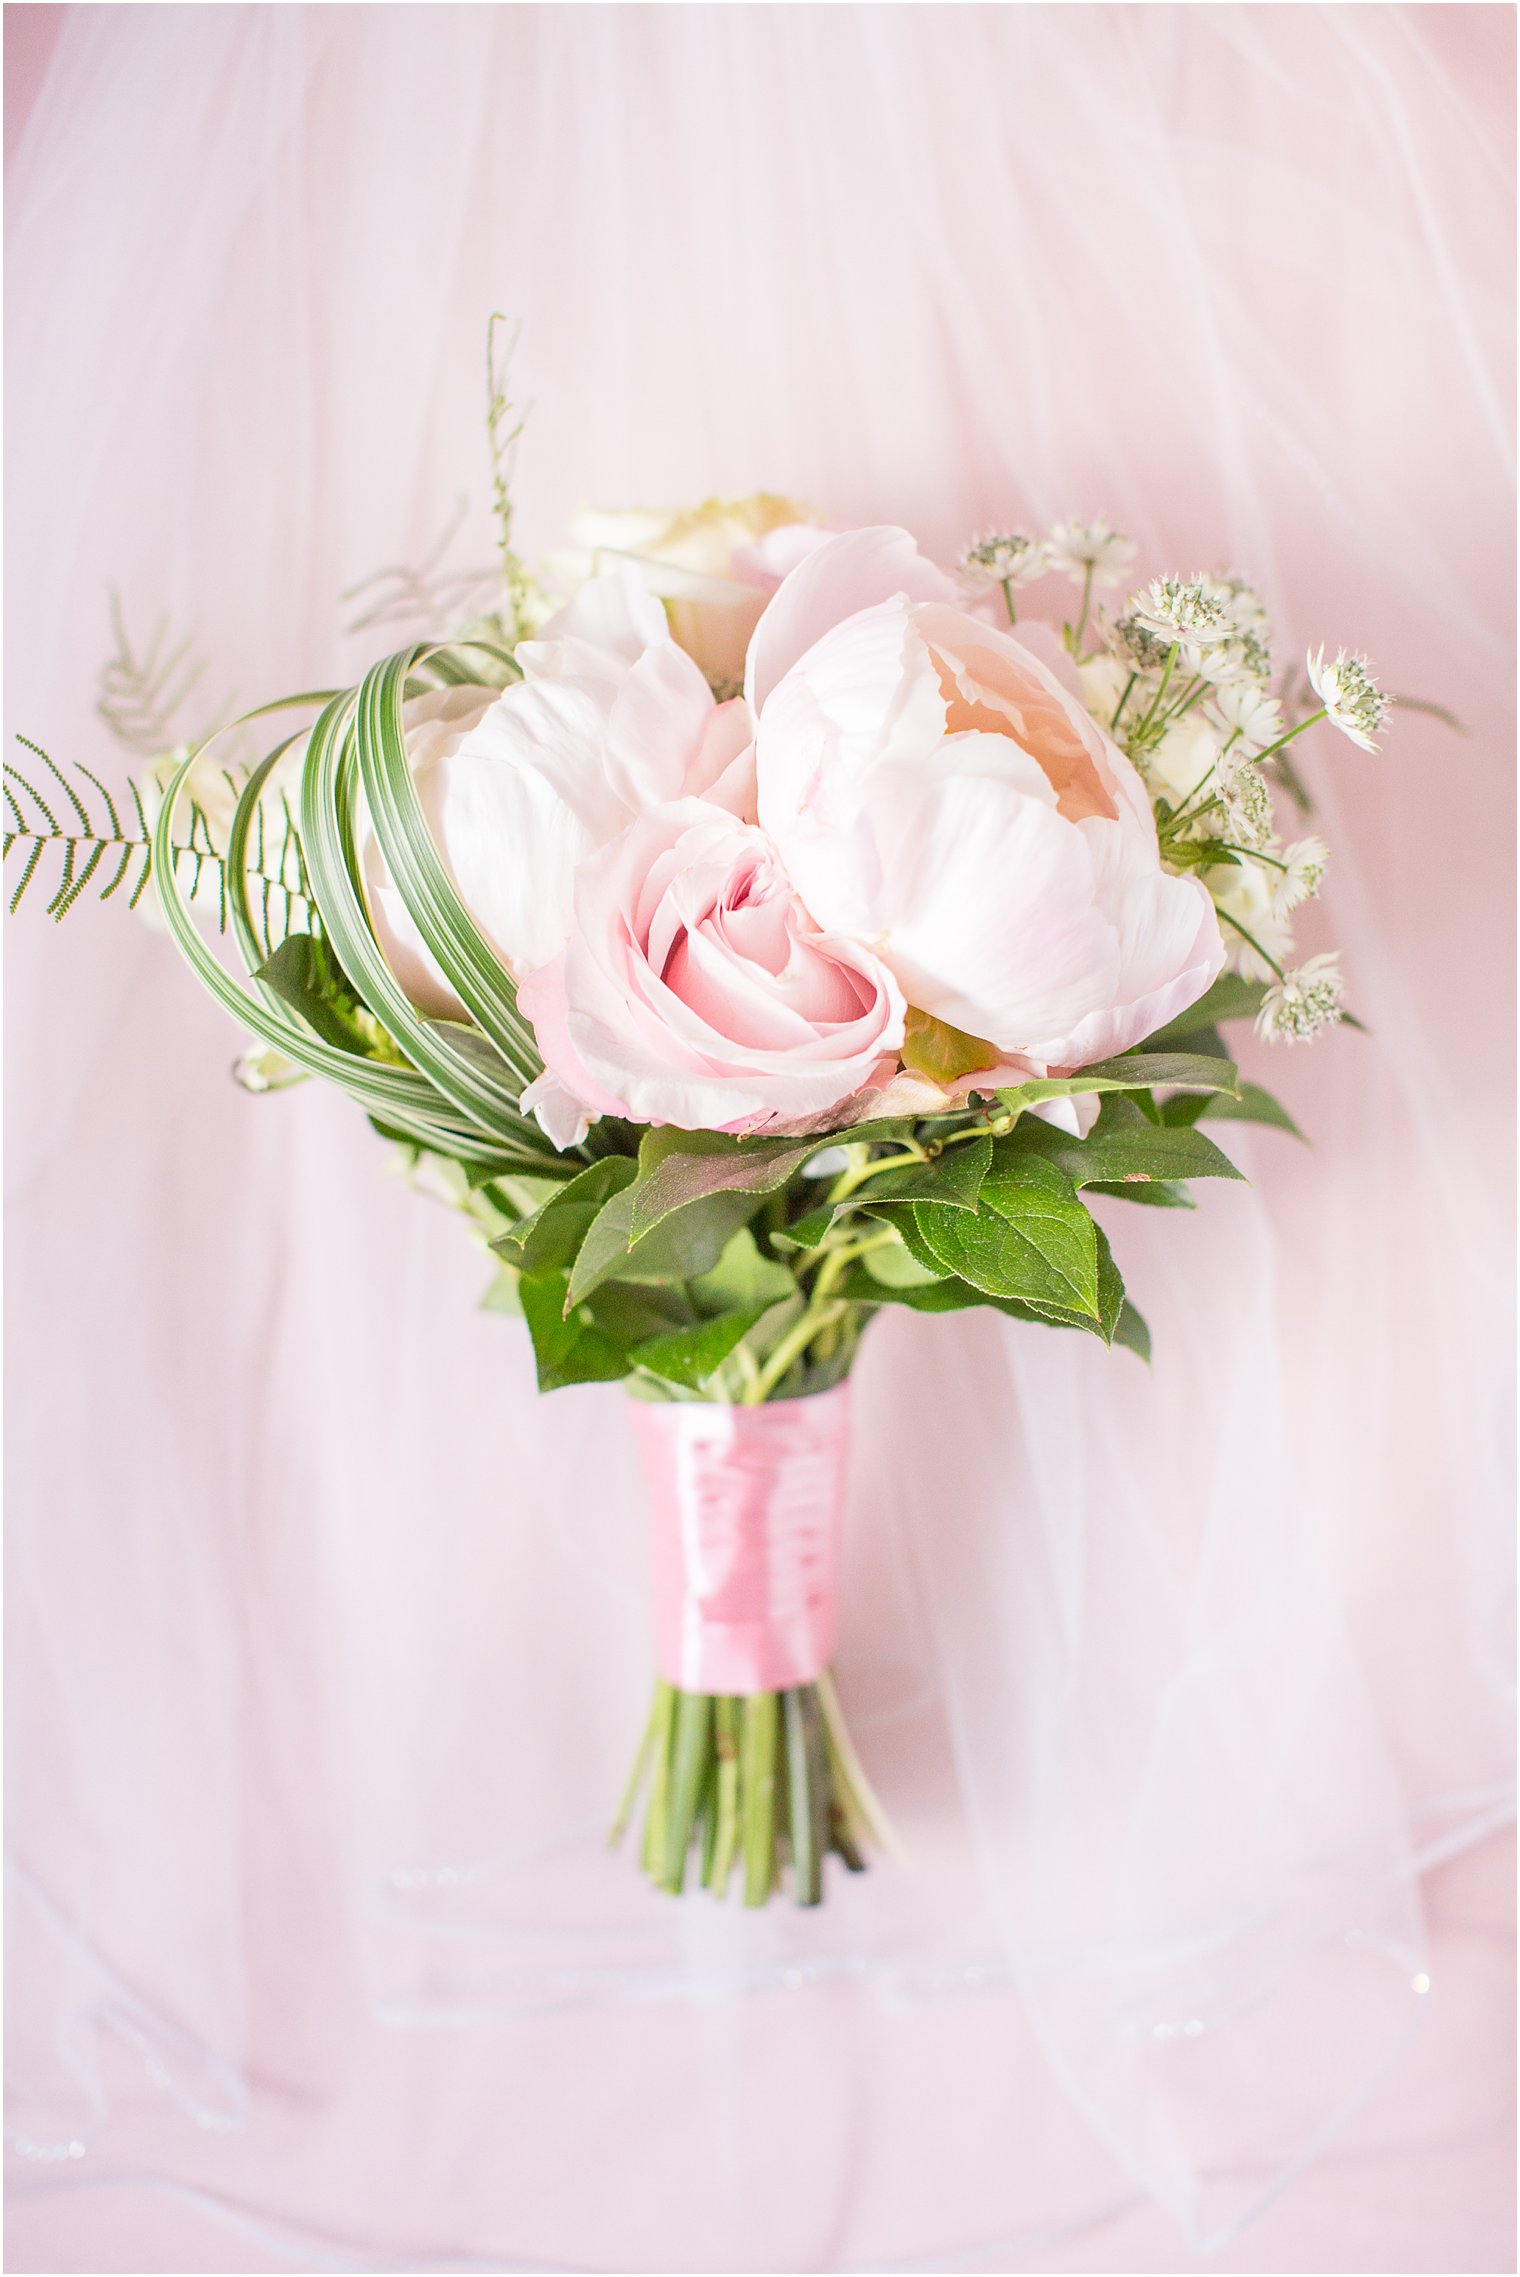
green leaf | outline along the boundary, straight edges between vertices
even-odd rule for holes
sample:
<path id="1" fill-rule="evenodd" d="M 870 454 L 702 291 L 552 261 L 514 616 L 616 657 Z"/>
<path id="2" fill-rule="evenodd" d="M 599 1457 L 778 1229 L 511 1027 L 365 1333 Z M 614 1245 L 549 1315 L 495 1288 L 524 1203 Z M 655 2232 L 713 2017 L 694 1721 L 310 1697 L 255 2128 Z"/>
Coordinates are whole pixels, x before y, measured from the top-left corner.
<path id="1" fill-rule="evenodd" d="M 893 1289 L 925 1286 L 944 1278 L 943 1269 L 926 1265 L 910 1250 L 897 1226 L 892 1224 L 885 1229 L 895 1236 L 891 1241 L 867 1250 L 859 1259 L 871 1281 Z"/>
<path id="2" fill-rule="evenodd" d="M 823 1204 L 809 1211 L 783 1228 L 772 1232 L 769 1238 L 774 1246 L 785 1250 L 817 1248 L 829 1232 L 841 1207 Z"/>
<path id="3" fill-rule="evenodd" d="M 1232 1063 L 1213 1054 L 1188 1051 L 1162 1052 L 1138 1050 L 1099 1064 L 1085 1074 L 1102 1073 L 1107 1089 L 1153 1089 L 1172 1086 L 1196 1089 L 1209 1093 L 1234 1092 L 1238 1086 L 1238 1072 Z"/>
<path id="4" fill-rule="evenodd" d="M 1126 1301 L 1123 1281 L 1102 1228 L 1097 1228 L 1099 1311 L 1100 1323 L 1105 1342 L 1111 1344 Z"/>
<path id="5" fill-rule="evenodd" d="M 563 1270 L 523 1275 L 518 1286 L 521 1305 L 533 1343 L 539 1391 L 548 1391 L 577 1383 L 617 1380 L 629 1372 L 629 1347 L 600 1327 L 589 1306 L 577 1307 L 566 1315 L 565 1298 L 568 1276 Z"/>
<path id="6" fill-rule="evenodd" d="M 1142 1049 L 1147 1052 L 1179 1046 L 1186 1048 L 1192 1038 L 1223 1020 L 1255 1016 L 1266 992 L 1265 985 L 1230 974 L 1222 974 L 1201 998 L 1144 1041 Z"/>
<path id="7" fill-rule="evenodd" d="M 528 1218 L 512 1228 L 492 1245 L 505 1259 L 531 1273 L 570 1267 L 591 1227 L 607 1202 L 633 1181 L 637 1166 L 627 1157 L 606 1157 L 578 1174 Z"/>
<path id="8" fill-rule="evenodd" d="M 1309 1143 L 1285 1107 L 1267 1090 L 1253 1083 L 1244 1083 L 1238 1097 L 1204 1100 L 1200 1113 L 1214 1119 L 1233 1119 L 1281 1128 L 1305 1143 Z"/>
<path id="9" fill-rule="evenodd" d="M 900 1169 L 888 1171 L 865 1182 L 857 1194 L 873 1206 L 926 1201 L 973 1210 L 977 1207 L 978 1195 L 993 1158 L 992 1140 L 985 1131 L 968 1143 L 949 1147 L 928 1162 L 911 1162 Z"/>
<path id="10" fill-rule="evenodd" d="M 357 998 L 344 986 L 328 944 L 308 933 L 292 933 L 252 975 L 300 1015 L 317 1036 L 335 1048 L 367 1056 L 366 1039 L 359 1025 Z"/>
<path id="11" fill-rule="evenodd" d="M 677 1208 L 630 1249 L 635 1186 L 626 1184 L 605 1203 L 586 1233 L 574 1265 L 566 1301 L 574 1305 L 607 1280 L 662 1285 L 694 1279 L 714 1269 L 734 1233 L 760 1206 L 764 1195 L 749 1190 L 719 1190 Z"/>
<path id="12" fill-rule="evenodd" d="M 1200 1177 L 1241 1178 L 1241 1173 L 1212 1141 L 1194 1128 L 1152 1124 L 1129 1100 L 1108 1101 L 1088 1139 L 1079 1141 L 1038 1123 L 1024 1122 L 1011 1138 L 999 1141 L 999 1150 L 1010 1162 L 1036 1155 L 1058 1166 L 1078 1188 L 1092 1184 L 1132 1184 L 1152 1180 L 1172 1182 Z"/>
<path id="13" fill-rule="evenodd" d="M 1112 1341 L 1135 1353 L 1146 1364 L 1150 1363 L 1152 1355 L 1150 1331 L 1143 1317 L 1126 1298 L 1114 1329 Z"/>
<path id="14" fill-rule="evenodd" d="M 1082 1189 L 1089 1195 L 1098 1194 L 1132 1203 L 1164 1208 L 1192 1210 L 1197 1206 L 1188 1187 L 1181 1181 L 1157 1180 L 1122 1182 L 1086 1181 Z"/>
<path id="15" fill-rule="evenodd" d="M 1212 1092 L 1234 1090 L 1238 1078 L 1230 1061 L 1202 1052 L 1153 1053 L 1137 1052 L 1092 1065 L 1071 1078 L 1046 1078 L 998 1090 L 994 1096 L 1004 1108 L 1020 1113 L 1037 1103 L 1053 1098 L 1150 1089 L 1159 1086 L 1186 1086 Z"/>
<path id="16" fill-rule="evenodd" d="M 763 1310 L 795 1293 L 796 1281 L 787 1267 L 762 1254 L 748 1225 L 733 1235 L 712 1270 L 690 1281 L 691 1298 L 705 1315 L 752 1308 Z"/>
<path id="17" fill-rule="evenodd" d="M 717 1133 L 685 1131 L 670 1127 L 646 1131 L 640 1146 L 637 1188 L 631 1223 L 634 1243 L 641 1243 L 665 1218 L 715 1194 L 736 1192 L 760 1198 L 778 1189 L 814 1155 L 837 1143 L 859 1143 L 866 1138 L 911 1134 L 911 1121 L 865 1125 L 841 1134 L 818 1134 L 802 1138 L 738 1139 Z"/>
<path id="18" fill-rule="evenodd" d="M 689 1327 L 659 1335 L 633 1348 L 632 1362 L 662 1380 L 690 1390 L 700 1390 L 770 1307 L 762 1305 L 742 1311 L 730 1312 Z"/>
<path id="19" fill-rule="evenodd" d="M 911 1217 L 928 1257 L 992 1297 L 1014 1299 L 1099 1317 L 1097 1228 L 1066 1177 L 1054 1163 L 1029 1154 L 997 1158 L 984 1183 L 977 1212 L 931 1203 L 914 1204 Z"/>

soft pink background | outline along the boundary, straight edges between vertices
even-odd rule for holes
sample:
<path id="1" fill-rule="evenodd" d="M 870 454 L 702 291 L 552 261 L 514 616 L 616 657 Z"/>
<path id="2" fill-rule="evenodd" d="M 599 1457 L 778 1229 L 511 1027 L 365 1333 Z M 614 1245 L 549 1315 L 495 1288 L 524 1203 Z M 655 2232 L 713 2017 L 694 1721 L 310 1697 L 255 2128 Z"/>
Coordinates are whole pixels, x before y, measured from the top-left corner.
<path id="1" fill-rule="evenodd" d="M 7 727 L 122 778 L 92 705 L 114 581 L 135 633 L 164 613 L 210 657 L 202 711 L 355 672 L 383 643 L 337 595 L 384 563 L 421 561 L 459 497 L 471 502 L 451 560 L 487 557 L 480 351 L 492 306 L 524 321 L 516 375 L 534 407 L 517 483 L 523 543 L 551 545 L 571 508 L 775 486 L 848 520 L 901 518 L 947 558 L 985 525 L 1104 511 L 1141 539 L 1147 571 L 1228 557 L 1260 578 L 1285 639 L 1364 645 L 1401 689 L 1451 704 L 1470 734 L 1406 713 L 1377 762 L 1336 744 L 1313 760 L 1337 861 L 1311 946 L 1338 939 L 1371 1031 L 1273 1061 L 1269 1076 L 1319 1143 L 1245 1135 L 1251 1179 L 1178 1224 L 1114 1212 L 1114 1237 L 1158 1342 L 1154 1373 L 986 1318 L 882 1323 L 864 1360 L 839 1673 L 864 1752 L 916 1861 L 841 1890 L 815 1922 L 660 1907 L 598 1837 L 641 1711 L 648 1649 L 635 1472 L 615 1392 L 534 1397 L 521 1329 L 473 1311 L 486 1268 L 448 1218 L 403 1192 L 354 1111 L 315 1092 L 253 1103 L 225 1081 L 234 1037 L 161 939 L 112 908 L 8 925 L 11 2268 L 28 2270 L 329 2268 L 1176 2270 L 1213 2240 L 1221 2270 L 1481 2270 L 1512 2268 L 1508 1218 L 1512 1109 L 1512 12 L 1501 8 L 863 7 L 8 9 Z"/>

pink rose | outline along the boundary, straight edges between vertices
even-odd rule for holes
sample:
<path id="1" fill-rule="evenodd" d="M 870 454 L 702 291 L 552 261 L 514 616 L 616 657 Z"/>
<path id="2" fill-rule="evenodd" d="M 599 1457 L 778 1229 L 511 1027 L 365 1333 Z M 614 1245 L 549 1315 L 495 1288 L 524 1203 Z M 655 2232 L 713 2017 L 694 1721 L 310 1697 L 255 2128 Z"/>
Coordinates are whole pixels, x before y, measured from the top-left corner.
<path id="1" fill-rule="evenodd" d="M 891 976 L 865 944 L 823 934 L 803 909 L 764 832 L 702 799 L 687 798 L 648 813 L 581 867 L 574 892 L 574 932 L 566 951 L 522 984 L 519 999 L 534 1028 L 548 1072 L 523 1096 L 558 1145 L 582 1137 L 591 1116 L 608 1112 L 644 1122 L 737 1132 L 801 1125 L 891 1074 L 903 1033 L 904 1000 Z"/>
<path id="2" fill-rule="evenodd" d="M 1162 869 L 1149 797 L 1133 766 L 1030 647 L 954 607 L 948 579 L 922 559 L 906 531 L 877 528 L 833 538 L 787 576 L 755 630 L 745 688 L 756 722 L 757 813 L 811 914 L 830 933 L 869 941 L 914 1007 L 994 1046 L 1006 1070 L 1064 1074 L 1128 1048 L 1197 999 L 1221 969 L 1225 953 L 1210 898 L 1200 882 Z"/>

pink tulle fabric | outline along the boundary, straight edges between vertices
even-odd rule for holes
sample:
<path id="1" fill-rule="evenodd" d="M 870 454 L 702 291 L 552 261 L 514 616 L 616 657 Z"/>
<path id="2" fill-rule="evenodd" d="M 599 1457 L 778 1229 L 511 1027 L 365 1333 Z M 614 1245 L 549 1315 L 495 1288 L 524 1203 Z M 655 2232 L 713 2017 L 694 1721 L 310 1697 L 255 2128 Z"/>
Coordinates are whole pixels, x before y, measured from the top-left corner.
<path id="1" fill-rule="evenodd" d="M 848 1454 L 849 1386 L 846 1382 L 823 1394 L 750 1408 L 698 1403 L 632 1403 L 629 1409 L 650 1500 L 650 1576 L 656 1667 L 665 1680 L 686 1691 L 749 1696 L 813 1683 L 828 1666 L 837 1633 L 839 1541 Z"/>
<path id="2" fill-rule="evenodd" d="M 208 662 L 184 719 L 352 678 L 492 559 L 481 367 L 488 311 L 520 318 L 518 538 L 547 549 L 580 503 L 674 505 L 768 486 L 840 527 L 901 523 L 943 562 L 980 530 L 1103 513 L 1140 542 L 1142 573 L 1231 565 L 1261 582 L 1287 654 L 1343 641 L 1464 725 L 1405 709 L 1376 760 L 1338 741 L 1304 756 L 1336 860 L 1304 946 L 1341 945 L 1361 1032 L 1246 1060 L 1313 1137 L 1231 1129 L 1250 1186 L 1209 1189 L 1195 1215 L 1101 1205 L 1156 1363 L 987 1315 L 883 1318 L 858 1363 L 834 1671 L 855 1741 L 912 1862 L 834 1881 L 814 1914 L 664 1901 L 604 1839 L 648 1700 L 651 1601 L 636 1451 L 615 1386 L 537 1397 L 523 1329 L 474 1309 L 491 1272 L 454 1217 L 406 1191 L 356 1110 L 313 1088 L 253 1101 L 226 1079 L 240 1042 L 161 937 L 110 905 L 8 926 L 10 2261 L 34 2269 L 1071 2270 L 1497 2268 L 1509 2265 L 1505 1830 L 1511 1813 L 1509 1201 L 1512 1118 L 1512 14 L 1497 7 L 948 6 L 117 7 L 7 11 L 7 728 L 123 783 L 94 699 L 115 590 L 135 650 L 189 636 Z"/>

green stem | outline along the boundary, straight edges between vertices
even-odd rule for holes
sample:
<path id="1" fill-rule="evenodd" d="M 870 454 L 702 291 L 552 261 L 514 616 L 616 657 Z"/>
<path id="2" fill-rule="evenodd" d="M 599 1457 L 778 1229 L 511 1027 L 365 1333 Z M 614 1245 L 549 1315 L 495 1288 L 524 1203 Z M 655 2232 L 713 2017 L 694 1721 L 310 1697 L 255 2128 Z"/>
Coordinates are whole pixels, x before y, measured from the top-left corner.
<path id="1" fill-rule="evenodd" d="M 1135 686 L 1139 676 L 1137 671 L 1132 669 L 1110 723 L 1109 732 L 1116 735 L 1120 718 L 1126 707 L 1129 697 Z"/>
<path id="2" fill-rule="evenodd" d="M 660 1725 L 660 1696 L 661 1686 L 657 1683 L 654 1699 L 630 1778 L 608 1835 L 609 1847 L 616 1846 L 626 1829 L 633 1807 Z"/>
<path id="3" fill-rule="evenodd" d="M 669 1743 L 676 1698 L 675 1689 L 662 1678 L 657 1681 L 653 1718 L 653 1767 L 643 1850 L 643 1864 L 646 1872 L 657 1881 L 662 1879 L 669 1779 Z"/>
<path id="4" fill-rule="evenodd" d="M 1328 717 L 1328 707 L 1323 707 L 1286 732 L 1274 742 L 1255 754 L 1255 763 L 1259 765 L 1270 758 L 1307 729 Z"/>
<path id="5" fill-rule="evenodd" d="M 828 1267 L 826 1263 L 802 1317 L 782 1339 L 759 1372 L 753 1385 L 747 1388 L 743 1404 L 762 1404 L 822 1327 L 842 1317 L 846 1309 L 843 1301 L 830 1302 L 827 1298 Z"/>
<path id="6" fill-rule="evenodd" d="M 804 1906 L 817 1905 L 822 1899 L 822 1855 L 818 1835 L 817 1748 L 810 1744 L 805 1690 L 793 1688 L 781 1694 L 785 1731 L 790 1834 L 795 1903 Z"/>
<path id="7" fill-rule="evenodd" d="M 712 1700 L 709 1695 L 682 1691 L 676 1695 L 675 1735 L 663 1861 L 662 1885 L 677 1895 L 683 1886 L 688 1852 L 700 1800 L 709 1751 Z"/>
<path id="8" fill-rule="evenodd" d="M 1076 661 L 1081 662 L 1081 642 L 1086 625 L 1091 602 L 1095 564 L 1090 561 L 1086 568 L 1080 613 L 1073 635 L 1073 653 Z"/>
<path id="9" fill-rule="evenodd" d="M 1015 606 L 1013 600 L 1011 580 L 1006 578 L 1000 581 L 1004 597 L 1010 626 L 1017 623 Z"/>
<path id="10" fill-rule="evenodd" d="M 1174 642 L 1169 651 L 1156 693 L 1132 740 L 1144 739 L 1164 698 L 1179 651 L 1179 644 Z"/>
<path id="11" fill-rule="evenodd" d="M 1280 982 L 1286 978 L 1283 968 L 1241 923 L 1216 904 L 1217 915 L 1234 929 L 1276 974 Z"/>
<path id="12" fill-rule="evenodd" d="M 825 1740 L 830 1753 L 837 1790 L 869 1834 L 885 1851 L 902 1861 L 907 1857 L 877 1798 L 852 1743 L 841 1713 L 830 1670 L 824 1669 L 815 1681 Z"/>
<path id="13" fill-rule="evenodd" d="M 767 1692 L 744 1699 L 741 1760 L 744 1875 L 744 1903 L 751 1908 L 765 1904 L 770 1893 L 774 1866 L 774 1816 L 778 1709 L 778 1696 Z"/>
<path id="14" fill-rule="evenodd" d="M 720 1897 L 725 1894 L 738 1843 L 740 1768 L 736 1728 L 736 1701 L 729 1697 L 719 1697 L 715 1710 L 715 1740 L 717 1764 L 716 1840 L 707 1879 L 709 1888 Z"/>

